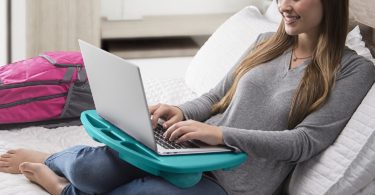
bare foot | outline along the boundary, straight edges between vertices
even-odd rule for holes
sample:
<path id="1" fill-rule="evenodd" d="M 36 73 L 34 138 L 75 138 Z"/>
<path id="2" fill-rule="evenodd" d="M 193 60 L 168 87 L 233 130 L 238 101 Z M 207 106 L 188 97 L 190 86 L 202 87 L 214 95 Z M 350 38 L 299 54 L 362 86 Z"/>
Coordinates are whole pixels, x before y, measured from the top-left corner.
<path id="1" fill-rule="evenodd" d="M 24 162 L 42 163 L 51 155 L 49 154 L 37 151 L 25 149 L 16 149 L 14 150 L 10 150 L 0 156 L 0 172 L 11 173 L 16 174 L 20 174 L 19 165 Z"/>
<path id="2" fill-rule="evenodd" d="M 45 190 L 53 195 L 60 195 L 65 186 L 69 184 L 68 180 L 55 174 L 49 167 L 41 163 L 34 163 L 24 162 L 19 166 L 20 168 L 21 173 L 25 175 L 30 181 L 39 185 L 45 189 Z"/>

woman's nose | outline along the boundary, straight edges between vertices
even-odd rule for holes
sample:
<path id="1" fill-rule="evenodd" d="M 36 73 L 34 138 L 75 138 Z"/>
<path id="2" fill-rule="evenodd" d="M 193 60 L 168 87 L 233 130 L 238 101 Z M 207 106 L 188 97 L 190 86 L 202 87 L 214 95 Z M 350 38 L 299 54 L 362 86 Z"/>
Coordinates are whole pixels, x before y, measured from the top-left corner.
<path id="1" fill-rule="evenodd" d="M 287 12 L 292 10 L 291 1 L 292 0 L 280 0 L 276 1 L 278 2 L 278 7 L 280 12 Z"/>

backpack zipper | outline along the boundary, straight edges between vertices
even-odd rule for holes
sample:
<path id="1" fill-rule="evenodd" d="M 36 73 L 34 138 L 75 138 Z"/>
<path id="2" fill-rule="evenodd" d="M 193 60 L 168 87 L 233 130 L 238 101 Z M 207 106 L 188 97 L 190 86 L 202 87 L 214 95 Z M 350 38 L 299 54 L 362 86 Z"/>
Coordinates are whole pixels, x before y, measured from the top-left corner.
<path id="1" fill-rule="evenodd" d="M 0 109 L 2 109 L 17 106 L 19 105 L 31 103 L 36 101 L 40 101 L 52 99 L 58 98 L 62 97 L 67 96 L 68 93 L 67 92 L 65 93 L 51 95 L 43 96 L 32 98 L 25 99 L 14 102 L 4 104 L 0 104 Z"/>
<path id="2" fill-rule="evenodd" d="M 59 80 L 61 81 L 33 81 L 20 83 L 10 84 L 0 85 L 0 90 L 8 89 L 12 88 L 16 88 L 32 86 L 45 85 L 59 85 L 63 83 L 69 83 L 71 82 L 66 82 Z"/>

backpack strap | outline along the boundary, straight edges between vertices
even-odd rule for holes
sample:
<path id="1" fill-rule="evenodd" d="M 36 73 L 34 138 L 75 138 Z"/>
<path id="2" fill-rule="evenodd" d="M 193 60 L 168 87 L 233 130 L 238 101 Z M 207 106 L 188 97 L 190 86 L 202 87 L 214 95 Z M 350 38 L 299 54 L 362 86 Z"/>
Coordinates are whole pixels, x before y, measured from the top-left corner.
<path id="1" fill-rule="evenodd" d="M 67 70 L 64 75 L 63 80 L 65 82 L 69 82 L 71 81 L 76 68 L 74 67 L 68 67 Z"/>
<path id="2" fill-rule="evenodd" d="M 68 68 L 67 69 L 62 80 L 64 82 L 69 82 L 71 81 L 75 71 L 78 68 L 79 71 L 81 69 L 81 65 L 75 64 L 59 64 L 53 59 L 49 56 L 44 54 L 40 54 L 39 56 L 45 59 L 52 64 L 57 67 L 66 68 Z M 78 76 L 80 76 L 79 74 Z"/>
<path id="3" fill-rule="evenodd" d="M 87 80 L 87 76 L 85 68 L 80 68 L 78 71 L 78 75 L 77 76 L 78 78 L 77 79 L 81 82 L 85 82 Z"/>

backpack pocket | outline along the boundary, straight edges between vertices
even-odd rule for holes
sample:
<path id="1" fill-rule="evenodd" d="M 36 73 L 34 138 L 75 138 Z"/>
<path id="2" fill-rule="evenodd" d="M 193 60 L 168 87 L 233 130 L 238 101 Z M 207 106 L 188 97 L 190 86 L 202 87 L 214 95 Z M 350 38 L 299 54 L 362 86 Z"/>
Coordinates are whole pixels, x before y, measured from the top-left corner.
<path id="1" fill-rule="evenodd" d="M 81 112 L 87 110 L 95 109 L 95 108 L 88 81 L 83 83 L 81 82 L 77 82 L 72 84 L 69 90 L 68 95 L 66 99 L 65 105 L 60 117 L 61 118 L 71 118 L 75 117 L 80 116 Z"/>

